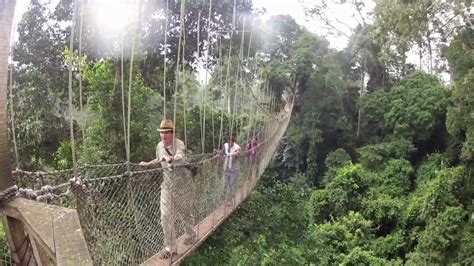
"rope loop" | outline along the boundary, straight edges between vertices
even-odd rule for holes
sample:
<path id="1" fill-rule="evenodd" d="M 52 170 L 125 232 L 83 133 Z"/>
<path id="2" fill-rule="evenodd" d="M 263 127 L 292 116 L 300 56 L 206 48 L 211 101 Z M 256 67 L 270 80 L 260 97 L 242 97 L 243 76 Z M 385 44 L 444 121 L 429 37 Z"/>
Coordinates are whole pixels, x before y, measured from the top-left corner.
<path id="1" fill-rule="evenodd" d="M 1 192 L 0 193 L 0 205 L 4 204 L 8 202 L 12 199 L 17 195 L 18 187 L 15 185 Z"/>
<path id="2" fill-rule="evenodd" d="M 18 190 L 18 194 L 19 196 L 27 199 L 36 200 L 37 196 L 37 194 L 33 189 L 23 188 L 19 188 Z"/>
<path id="3" fill-rule="evenodd" d="M 85 188 L 85 185 L 79 177 L 75 177 L 71 179 L 70 178 L 69 184 L 70 182 L 70 185 L 73 190 L 81 189 Z"/>
<path id="4" fill-rule="evenodd" d="M 132 171 L 127 171 L 123 173 L 122 176 L 123 177 L 127 178 L 128 177 L 132 177 L 133 173 Z"/>
<path id="5" fill-rule="evenodd" d="M 44 195 L 37 196 L 36 200 L 39 202 L 48 202 L 54 199 L 55 197 L 56 196 L 51 193 L 48 193 Z"/>
<path id="6" fill-rule="evenodd" d="M 42 187 L 41 186 L 40 193 L 43 195 L 49 194 L 53 193 L 54 189 L 51 185 L 46 185 Z"/>

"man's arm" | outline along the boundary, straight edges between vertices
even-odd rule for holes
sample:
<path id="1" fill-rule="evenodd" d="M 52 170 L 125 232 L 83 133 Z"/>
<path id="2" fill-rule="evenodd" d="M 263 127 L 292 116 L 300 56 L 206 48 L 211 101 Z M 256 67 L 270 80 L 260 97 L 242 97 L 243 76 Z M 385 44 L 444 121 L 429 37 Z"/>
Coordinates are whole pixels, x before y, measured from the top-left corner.
<path id="1" fill-rule="evenodd" d="M 186 153 L 186 148 L 183 142 L 179 141 L 180 142 L 176 142 L 176 153 L 173 157 L 173 160 L 176 161 L 180 161 L 184 162 L 186 160 L 186 156 L 185 151 Z"/>
<path id="2" fill-rule="evenodd" d="M 139 163 L 139 165 L 148 168 L 157 168 L 161 167 L 161 161 L 163 161 L 162 155 L 161 157 L 160 154 L 160 144 L 158 144 L 156 148 L 156 152 L 155 154 L 156 158 L 148 162 L 143 161 Z"/>
<path id="3" fill-rule="evenodd" d="M 229 150 L 229 144 L 228 143 L 224 143 L 224 155 L 230 155 Z"/>
<path id="4" fill-rule="evenodd" d="M 148 167 L 151 168 L 157 168 L 161 167 L 161 162 L 162 160 L 157 158 L 155 159 L 151 160 L 153 161 L 148 162 Z"/>

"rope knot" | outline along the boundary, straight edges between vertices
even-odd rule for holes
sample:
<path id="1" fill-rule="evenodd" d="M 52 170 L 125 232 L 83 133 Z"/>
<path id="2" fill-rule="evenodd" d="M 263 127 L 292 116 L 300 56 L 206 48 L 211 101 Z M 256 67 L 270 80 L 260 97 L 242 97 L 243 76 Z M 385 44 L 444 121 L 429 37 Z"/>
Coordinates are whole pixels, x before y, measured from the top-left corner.
<path id="1" fill-rule="evenodd" d="M 44 178 L 44 173 L 40 171 L 37 171 L 32 173 L 32 178 L 36 181 L 45 179 Z"/>
<path id="2" fill-rule="evenodd" d="M 46 186 L 41 187 L 41 194 L 46 195 L 44 194 L 49 194 L 53 193 L 53 189 L 54 190 L 52 186 L 48 185 L 44 185 Z"/>
<path id="3" fill-rule="evenodd" d="M 37 201 L 42 202 L 47 202 L 53 199 L 54 199 L 54 195 L 50 193 L 46 193 L 48 194 L 42 195 L 37 197 Z"/>
<path id="4" fill-rule="evenodd" d="M 33 189 L 20 188 L 18 191 L 19 196 L 20 196 L 27 199 L 36 200 L 37 196 L 37 195 L 33 190 Z"/>
<path id="5" fill-rule="evenodd" d="M 82 181 L 79 177 L 75 177 L 71 179 L 70 178 L 69 184 L 70 182 L 70 186 L 74 189 L 81 189 L 85 186 Z"/>
<path id="6" fill-rule="evenodd" d="M 122 176 L 123 177 L 131 177 L 133 174 L 133 172 L 129 171 L 127 171 L 123 173 Z"/>

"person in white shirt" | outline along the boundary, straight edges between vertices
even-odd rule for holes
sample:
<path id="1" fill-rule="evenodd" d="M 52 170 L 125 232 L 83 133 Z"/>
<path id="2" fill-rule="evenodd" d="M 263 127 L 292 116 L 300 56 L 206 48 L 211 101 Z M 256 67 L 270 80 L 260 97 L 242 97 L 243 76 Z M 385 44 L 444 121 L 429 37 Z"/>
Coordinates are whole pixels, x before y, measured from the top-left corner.
<path id="1" fill-rule="evenodd" d="M 226 194 L 226 198 L 229 205 L 232 205 L 235 198 L 236 191 L 237 185 L 237 179 L 240 168 L 238 157 L 241 149 L 239 145 L 235 142 L 235 138 L 232 136 L 230 136 L 228 141 L 224 145 L 224 185 Z"/>

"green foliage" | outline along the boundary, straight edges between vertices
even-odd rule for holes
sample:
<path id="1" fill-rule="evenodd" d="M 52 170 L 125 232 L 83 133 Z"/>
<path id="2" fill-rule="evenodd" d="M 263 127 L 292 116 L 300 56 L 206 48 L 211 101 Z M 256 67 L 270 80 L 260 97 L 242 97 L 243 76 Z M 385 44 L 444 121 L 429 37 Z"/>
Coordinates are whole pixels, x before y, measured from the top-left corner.
<path id="1" fill-rule="evenodd" d="M 351 164 L 351 159 L 350 157 L 344 149 L 338 149 L 334 151 L 329 153 L 326 157 L 324 164 L 325 164 L 326 170 L 322 184 L 328 184 L 335 176 L 338 168 Z"/>
<path id="2" fill-rule="evenodd" d="M 298 36 L 301 32 L 301 26 L 297 24 L 291 16 L 287 15 L 280 15 L 276 16 L 272 16 L 266 23 L 262 29 L 263 33 L 262 39 L 265 45 L 263 49 L 265 52 L 270 54 L 272 58 L 277 59 L 274 61 L 284 61 L 288 60 L 289 56 L 293 52 L 294 46 Z"/>
<path id="3" fill-rule="evenodd" d="M 452 69 L 452 76 L 455 82 L 452 95 L 453 105 L 448 108 L 447 117 L 447 126 L 449 133 L 453 135 L 460 147 L 459 157 L 464 161 L 471 164 L 471 169 L 474 158 L 474 117 L 473 113 L 474 107 L 474 98 L 472 86 L 474 79 L 474 52 L 471 45 L 473 38 L 472 29 L 466 28 L 454 37 L 450 45 L 443 50 L 444 55 L 448 60 Z"/>
<path id="4" fill-rule="evenodd" d="M 367 139 L 366 141 L 367 143 L 378 142 L 384 138 L 388 133 L 385 127 L 384 116 L 390 109 L 390 98 L 388 97 L 388 93 L 382 90 L 379 90 L 369 94 L 365 94 L 360 101 L 362 116 L 363 119 L 360 121 L 361 125 L 362 136 Z"/>
<path id="5" fill-rule="evenodd" d="M 472 69 L 474 66 L 474 52 L 471 45 L 474 41 L 472 29 L 465 28 L 455 36 L 448 46 L 442 50 L 443 54 L 448 60 L 450 64 L 451 72 L 454 81 L 457 82 L 462 81 L 467 74 L 472 71 Z"/>
<path id="6" fill-rule="evenodd" d="M 0 223 L 0 262 L 2 262 L 1 259 L 6 258 L 8 258 L 10 254 L 10 250 L 8 242 L 5 234 L 5 230 L 3 226 L 3 223 Z"/>
<path id="7" fill-rule="evenodd" d="M 319 189 L 321 190 L 316 190 L 311 193 L 311 197 L 307 203 L 307 211 L 310 224 L 314 223 L 318 223 L 327 220 L 330 216 L 333 211 L 333 205 L 330 199 L 330 194 L 329 196 L 330 191 L 325 189 Z"/>
<path id="8" fill-rule="evenodd" d="M 403 139 L 399 139 L 389 142 L 385 142 L 377 144 L 371 145 L 366 146 L 358 149 L 360 155 L 359 159 L 361 163 L 365 168 L 373 170 L 382 169 L 389 160 L 393 158 L 394 159 L 400 158 L 401 159 L 409 159 L 411 154 L 417 149 L 414 146 L 410 141 Z"/>
<path id="9" fill-rule="evenodd" d="M 343 217 L 339 220 L 331 221 L 326 223 L 313 225 L 310 229 L 310 243 L 311 247 L 308 251 L 308 257 L 311 262 L 318 264 L 328 264 L 341 263 L 344 259 L 346 254 L 350 254 L 354 249 L 359 248 L 364 249 L 368 247 L 368 243 L 372 240 L 374 236 L 371 232 L 372 222 L 366 219 L 359 213 L 350 211 L 348 215 Z"/>
<path id="10" fill-rule="evenodd" d="M 79 158 L 80 162 L 92 164 L 121 161 L 125 160 L 125 138 L 124 130 L 129 130 L 122 108 L 122 94 L 116 78 L 116 66 L 111 60 L 92 63 L 88 63 L 83 72 L 83 77 L 88 89 L 87 94 L 87 102 L 84 113 L 79 113 L 79 117 L 85 117 L 84 123 L 80 123 L 84 131 L 84 139 L 83 148 Z M 162 116 L 159 110 L 162 105 L 162 98 L 154 91 L 144 85 L 140 74 L 136 74 L 132 82 L 131 105 L 130 140 L 131 161 L 141 160 L 145 157 L 152 158 L 159 136 L 156 129 Z M 124 92 L 125 117 L 127 117 L 128 107 L 127 91 Z M 125 83 L 124 90 L 129 86 Z"/>
<path id="11" fill-rule="evenodd" d="M 446 163 L 445 160 L 441 154 L 437 153 L 433 153 L 426 156 L 425 159 L 418 168 L 416 172 L 416 182 L 419 184 L 423 184 L 423 183 L 433 179 L 437 176 L 438 171 L 439 171 L 444 168 Z"/>
<path id="12" fill-rule="evenodd" d="M 61 170 L 68 169 L 72 167 L 72 152 L 71 145 L 70 141 L 61 141 L 60 146 L 56 152 L 55 157 L 56 164 L 56 168 Z"/>
<path id="13" fill-rule="evenodd" d="M 351 210 L 359 210 L 360 206 L 361 200 L 367 189 L 368 179 L 366 171 L 359 165 L 351 165 L 353 164 L 340 168 L 334 178 L 326 187 L 328 191 L 328 201 L 332 206 L 332 210 L 331 214 L 333 217 L 342 216 Z"/>
<path id="14" fill-rule="evenodd" d="M 384 169 L 380 175 L 384 192 L 393 197 L 399 197 L 407 194 L 411 189 L 411 180 L 414 172 L 410 162 L 404 159 L 390 159 L 387 163 Z"/>
<path id="15" fill-rule="evenodd" d="M 474 162 L 474 95 L 472 85 L 474 82 L 474 69 L 472 69 L 457 82 L 454 88 L 452 99 L 453 98 L 454 105 L 448 109 L 447 122 L 449 132 L 457 138 L 461 144 L 460 158 L 467 162 Z"/>
<path id="16" fill-rule="evenodd" d="M 251 199 L 220 227 L 198 251 L 186 259 L 185 263 L 190 265 L 205 264 L 211 261 L 217 264 L 243 265 L 261 263 L 268 265 L 282 264 L 287 265 L 306 264 L 301 244 L 304 248 L 305 237 L 302 233 L 307 226 L 304 209 L 304 204 L 308 198 L 307 188 L 309 184 L 303 182 L 304 176 L 296 176 L 286 183 L 274 180 L 269 170 L 263 178 L 266 185 L 261 187 L 252 193 Z"/>
<path id="17" fill-rule="evenodd" d="M 397 198 L 395 198 L 390 195 L 375 191 L 369 191 L 368 196 L 363 199 L 361 204 L 362 206 L 362 211 L 363 215 L 373 221 L 375 225 L 379 226 L 381 229 L 390 231 L 392 226 L 398 221 L 401 211 L 404 206 L 404 202 Z"/>
<path id="18" fill-rule="evenodd" d="M 428 180 L 422 184 L 420 184 L 412 196 L 405 211 L 406 220 L 411 223 L 418 224 L 427 224 L 433 220 L 438 214 L 444 211 L 451 206 L 459 206 L 459 197 L 457 192 L 462 186 L 466 173 L 464 167 L 456 167 L 454 168 L 447 168 L 439 171 L 434 179 Z"/>
<path id="19" fill-rule="evenodd" d="M 345 254 L 341 256 L 341 260 L 339 264 L 340 265 L 379 265 L 386 264 L 389 262 L 388 261 L 382 258 L 377 257 L 372 251 L 364 250 L 363 249 L 359 247 L 355 247 L 349 254 L 345 255 Z M 402 265 L 400 261 L 398 265 Z"/>
<path id="20" fill-rule="evenodd" d="M 235 249 L 232 250 L 230 262 L 229 260 L 228 265 L 258 265 L 256 264 L 265 265 L 297 265 L 308 264 L 304 257 L 301 249 L 295 246 L 296 243 L 285 241 L 280 242 L 276 244 L 270 242 L 264 235 L 260 235 L 247 246 L 239 246 Z"/>
<path id="21" fill-rule="evenodd" d="M 466 222 L 464 230 L 465 231 L 460 234 L 462 236 L 460 241 L 459 242 L 459 250 L 458 255 L 456 259 L 456 261 L 462 265 L 467 265 L 472 264 L 473 261 L 474 263 L 474 253 L 472 252 L 474 249 L 474 223 L 473 221 L 474 217 L 472 217 L 472 213 L 471 212 L 471 217 L 467 223 Z"/>
<path id="22" fill-rule="evenodd" d="M 404 231 L 398 230 L 388 235 L 376 238 L 373 242 L 371 242 L 372 247 L 371 248 L 377 256 L 389 259 L 394 259 L 402 257 L 405 253 L 408 248 L 408 241 Z"/>
<path id="23" fill-rule="evenodd" d="M 417 44 L 422 45 L 423 41 L 423 37 L 428 28 L 427 10 L 423 5 L 411 4 L 403 4 L 398 1 L 387 0 L 381 2 L 375 7 L 374 12 L 375 22 L 372 26 L 371 32 L 381 47 L 379 55 L 383 61 L 388 62 L 394 71 L 401 72 L 405 64 L 406 54 L 413 45 Z"/>
<path id="24" fill-rule="evenodd" d="M 444 122 L 446 109 L 448 105 L 449 95 L 449 91 L 444 88 L 436 77 L 422 72 L 416 71 L 403 79 L 394 87 L 389 92 L 379 91 L 368 94 L 363 98 L 361 104 L 363 119 L 361 123 L 362 131 L 364 136 L 368 136 L 370 141 L 378 141 L 388 136 L 398 138 L 408 139 L 414 141 L 428 141 L 439 128 L 444 128 Z"/>
<path id="25" fill-rule="evenodd" d="M 408 254 L 408 258 L 407 265 L 433 264 L 448 264 L 453 255 L 447 256 L 454 247 L 459 242 L 463 227 L 466 221 L 467 214 L 462 206 L 447 207 L 446 210 L 442 212 L 427 226 L 426 230 L 422 232 L 419 238 L 418 243 L 413 253 Z"/>
<path id="26" fill-rule="evenodd" d="M 298 73 L 298 80 L 300 83 L 299 85 L 304 87 L 305 83 L 313 73 L 315 67 L 321 68 L 322 57 L 328 53 L 328 48 L 329 44 L 326 40 L 319 37 L 311 33 L 307 32 L 303 32 L 297 39 L 295 43 L 295 49 L 293 54 L 291 58 L 291 63 L 293 64 L 293 68 L 296 73 Z"/>
<path id="27" fill-rule="evenodd" d="M 444 89 L 436 78 L 430 75 L 419 72 L 415 72 L 400 82 L 398 86 L 392 88 L 389 97 L 391 102 L 389 111 L 384 116 L 385 126 L 389 132 L 392 132 L 394 136 L 415 140 L 428 140 L 432 135 L 436 127 L 444 124 L 445 111 L 448 103 L 448 91 Z"/>

